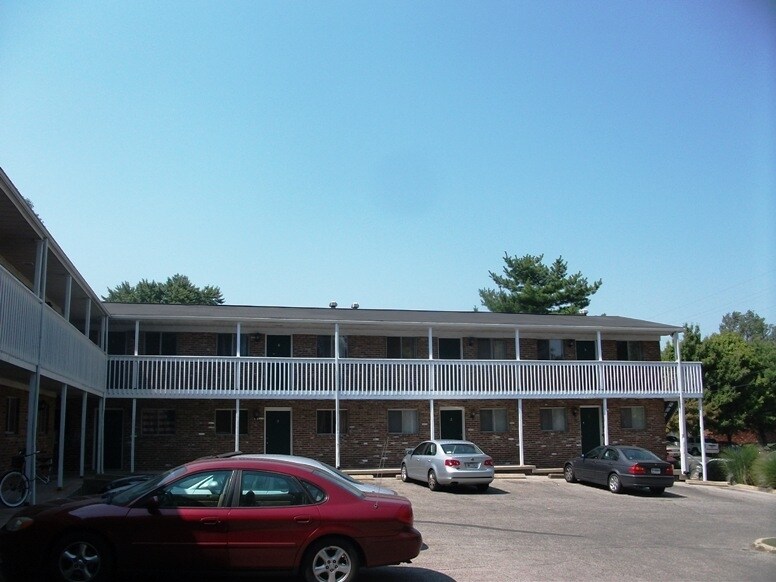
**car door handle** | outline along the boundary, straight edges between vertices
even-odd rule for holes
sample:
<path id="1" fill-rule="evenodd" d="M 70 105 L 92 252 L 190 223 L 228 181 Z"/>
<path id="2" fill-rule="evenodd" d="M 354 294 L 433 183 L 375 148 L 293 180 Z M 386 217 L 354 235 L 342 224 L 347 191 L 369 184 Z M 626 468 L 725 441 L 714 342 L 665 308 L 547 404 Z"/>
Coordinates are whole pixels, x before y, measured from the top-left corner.
<path id="1" fill-rule="evenodd" d="M 297 523 L 304 524 L 308 524 L 312 521 L 310 516 L 304 515 L 302 516 L 298 516 L 294 517 L 294 521 Z"/>
<path id="2" fill-rule="evenodd" d="M 220 519 L 219 519 L 215 517 L 207 517 L 209 518 L 204 518 L 200 519 L 200 523 L 205 526 L 214 526 L 220 524 Z"/>

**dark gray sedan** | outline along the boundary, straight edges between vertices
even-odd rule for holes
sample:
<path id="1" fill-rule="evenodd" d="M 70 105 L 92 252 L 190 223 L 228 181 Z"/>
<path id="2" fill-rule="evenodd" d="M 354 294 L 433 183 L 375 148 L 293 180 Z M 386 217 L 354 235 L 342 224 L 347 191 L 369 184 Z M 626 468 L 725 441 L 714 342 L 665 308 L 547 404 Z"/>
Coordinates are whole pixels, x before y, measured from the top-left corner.
<path id="1" fill-rule="evenodd" d="M 643 487 L 648 488 L 654 495 L 661 495 L 667 487 L 673 486 L 674 482 L 673 466 L 648 450 L 636 446 L 615 445 L 611 446 L 599 446 L 584 454 L 567 462 L 564 467 L 564 478 L 569 482 L 585 481 L 605 485 L 614 493 L 621 493 L 625 488 Z"/>

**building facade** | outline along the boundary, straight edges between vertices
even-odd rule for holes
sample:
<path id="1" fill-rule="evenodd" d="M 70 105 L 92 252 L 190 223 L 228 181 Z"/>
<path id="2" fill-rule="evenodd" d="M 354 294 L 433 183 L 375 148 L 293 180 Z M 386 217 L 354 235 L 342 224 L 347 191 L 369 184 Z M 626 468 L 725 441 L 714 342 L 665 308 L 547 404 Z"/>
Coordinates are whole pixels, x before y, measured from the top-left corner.
<path id="1" fill-rule="evenodd" d="M 157 470 L 201 456 L 234 450 L 301 454 L 347 468 L 397 467 L 406 449 L 430 437 L 465 438 L 477 442 L 501 465 L 561 466 L 567 458 L 602 443 L 631 443 L 665 454 L 665 414 L 678 406 L 681 416 L 685 398 L 703 399 L 700 363 L 660 361 L 660 342 L 671 337 L 677 347 L 681 327 L 611 316 L 545 316 L 497 313 L 325 308 L 113 304 L 102 302 L 88 286 L 4 173 L 0 172 L 0 413 L 6 424 L 1 446 L 7 457 L 18 449 L 47 451 L 56 456 L 60 472 Z"/>

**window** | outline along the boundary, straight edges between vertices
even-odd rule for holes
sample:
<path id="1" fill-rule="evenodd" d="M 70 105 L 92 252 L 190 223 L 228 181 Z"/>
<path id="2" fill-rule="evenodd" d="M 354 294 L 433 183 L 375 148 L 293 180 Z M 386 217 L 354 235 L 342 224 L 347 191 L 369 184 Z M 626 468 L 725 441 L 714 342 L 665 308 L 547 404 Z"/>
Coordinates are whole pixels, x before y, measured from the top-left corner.
<path id="1" fill-rule="evenodd" d="M 146 409 L 141 412 L 141 435 L 175 435 L 175 410 Z"/>
<path id="2" fill-rule="evenodd" d="M 633 407 L 623 407 L 621 410 L 621 428 L 625 429 L 642 430 L 646 428 L 645 408 L 642 406 L 635 406 Z"/>
<path id="3" fill-rule="evenodd" d="M 576 341 L 576 360 L 596 360 L 596 343 L 593 341 Z"/>
<path id="4" fill-rule="evenodd" d="M 222 497 L 232 473 L 227 470 L 198 473 L 189 475 L 165 487 L 159 495 L 159 505 L 164 508 L 177 507 L 217 507 L 224 504 Z"/>
<path id="5" fill-rule="evenodd" d="M 566 409 L 562 407 L 558 407 L 556 408 L 544 408 L 540 409 L 540 428 L 544 431 L 566 431 Z"/>
<path id="6" fill-rule="evenodd" d="M 417 410 L 411 409 L 407 410 L 388 410 L 388 432 L 395 434 L 416 434 L 418 431 L 418 415 Z"/>
<path id="7" fill-rule="evenodd" d="M 506 359 L 506 341 L 502 339 L 493 339 L 479 338 L 477 341 L 478 359 L 487 359 L 502 360 Z"/>
<path id="8" fill-rule="evenodd" d="M 439 359 L 461 359 L 461 342 L 459 338 L 439 338 L 438 342 L 439 346 Z"/>
<path id="9" fill-rule="evenodd" d="M 166 332 L 145 332 L 145 355 L 177 355 L 177 334 Z"/>
<path id="10" fill-rule="evenodd" d="M 387 337 L 387 357 L 395 359 L 403 358 L 404 359 L 417 359 L 418 355 L 418 338 L 414 337 Z"/>
<path id="11" fill-rule="evenodd" d="M 317 357 L 322 358 L 335 358 L 334 342 L 335 336 L 331 335 L 319 335 L 317 338 Z M 347 336 L 339 336 L 339 357 L 344 358 L 348 357 L 348 340 Z"/>
<path id="12" fill-rule="evenodd" d="M 481 430 L 484 432 L 507 432 L 507 410 L 503 408 L 498 409 L 482 409 L 480 412 L 480 416 Z"/>
<path id="13" fill-rule="evenodd" d="M 621 361 L 644 361 L 642 342 L 632 341 L 619 341 L 616 343 L 617 349 L 617 359 Z"/>
<path id="14" fill-rule="evenodd" d="M 336 420 L 335 410 L 331 409 L 325 410 L 317 410 L 317 434 L 321 435 L 328 434 L 335 435 L 335 418 Z M 340 410 L 339 414 L 340 426 L 340 434 L 347 434 L 348 424 L 347 410 Z"/>
<path id="15" fill-rule="evenodd" d="M 5 432 L 9 434 L 18 434 L 19 430 L 19 411 L 20 399 L 17 397 L 8 397 L 6 400 L 6 413 Z"/>
<path id="16" fill-rule="evenodd" d="M 279 507 L 308 504 L 322 500 L 326 496 L 314 486 L 303 488 L 302 484 L 294 478 L 288 475 L 259 471 L 243 471 L 241 484 L 239 506 L 244 507 Z"/>
<path id="17" fill-rule="evenodd" d="M 266 335 L 266 357 L 291 357 L 291 335 Z"/>
<path id="18" fill-rule="evenodd" d="M 221 333 L 217 335 L 217 356 L 237 356 L 236 343 L 237 334 Z M 240 356 L 246 356 L 249 354 L 249 336 L 246 334 L 240 334 Z"/>
<path id="19" fill-rule="evenodd" d="M 548 340 L 538 340 L 537 345 L 537 359 L 542 360 L 564 360 L 563 345 L 563 341 L 560 339 L 550 339 Z"/>
<path id="20" fill-rule="evenodd" d="M 235 409 L 221 409 L 215 411 L 215 434 L 234 435 L 235 431 Z M 239 413 L 240 435 L 248 435 L 248 415 L 247 410 L 241 409 Z"/>
<path id="21" fill-rule="evenodd" d="M 124 332 L 108 332 L 108 354 L 113 355 L 127 355 L 127 334 Z"/>

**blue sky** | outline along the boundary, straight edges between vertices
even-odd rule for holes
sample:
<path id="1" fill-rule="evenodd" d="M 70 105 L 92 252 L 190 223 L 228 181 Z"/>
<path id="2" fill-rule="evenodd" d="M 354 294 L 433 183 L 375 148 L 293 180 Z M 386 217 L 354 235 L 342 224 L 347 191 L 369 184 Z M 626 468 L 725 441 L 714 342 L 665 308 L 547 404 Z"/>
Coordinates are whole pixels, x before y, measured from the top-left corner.
<path id="1" fill-rule="evenodd" d="M 362 308 L 469 310 L 479 304 L 478 289 L 491 286 L 488 270 L 501 271 L 504 255 L 544 254 L 547 263 L 562 255 L 571 270 L 604 282 L 589 311 L 676 324 L 697 323 L 704 334 L 715 332 L 724 313 L 752 309 L 776 324 L 776 5 L 771 2 L 397 2 L 206 2 L 5 2 L 0 5 L 0 165 L 33 205 L 56 240 L 100 296 L 116 284 L 186 274 L 198 285 L 218 285 L 229 304 L 313 306 L 359 302 Z"/>

